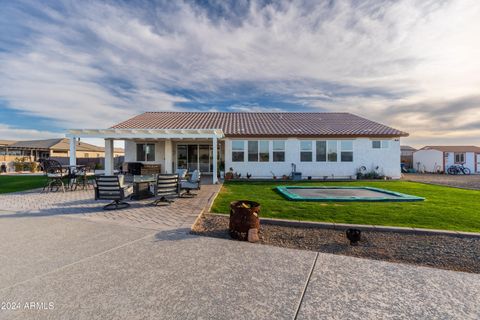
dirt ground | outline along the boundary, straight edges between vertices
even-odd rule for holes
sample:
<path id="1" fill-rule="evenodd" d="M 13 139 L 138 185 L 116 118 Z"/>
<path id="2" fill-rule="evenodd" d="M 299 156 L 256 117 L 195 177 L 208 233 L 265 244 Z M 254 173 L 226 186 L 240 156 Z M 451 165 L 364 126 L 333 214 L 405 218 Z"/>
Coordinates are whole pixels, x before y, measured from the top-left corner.
<path id="1" fill-rule="evenodd" d="M 405 180 L 417 182 L 421 182 L 442 185 L 461 188 L 469 189 L 480 190 L 480 174 L 464 175 L 457 175 L 435 174 L 403 174 L 402 180 Z"/>

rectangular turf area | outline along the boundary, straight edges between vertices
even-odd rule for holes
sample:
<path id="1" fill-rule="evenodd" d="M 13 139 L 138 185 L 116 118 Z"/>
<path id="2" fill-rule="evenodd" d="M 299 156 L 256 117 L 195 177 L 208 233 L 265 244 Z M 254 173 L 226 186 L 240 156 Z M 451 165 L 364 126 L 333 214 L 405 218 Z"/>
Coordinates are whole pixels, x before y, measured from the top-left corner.
<path id="1" fill-rule="evenodd" d="M 403 181 L 365 181 L 343 182 L 289 182 L 280 181 L 276 182 L 226 181 L 223 186 L 212 207 L 212 213 L 229 214 L 229 202 L 237 200 L 249 200 L 261 203 L 260 217 L 308 221 L 345 223 L 409 227 L 463 231 L 480 232 L 480 191 L 460 189 L 456 188 Z M 379 188 L 425 198 L 424 202 L 331 202 L 289 201 L 275 190 L 279 186 L 346 186 Z"/>
<path id="2" fill-rule="evenodd" d="M 43 187 L 45 184 L 46 180 L 45 176 L 33 175 L 0 175 L 0 193 L 6 193 L 22 191 Z"/>

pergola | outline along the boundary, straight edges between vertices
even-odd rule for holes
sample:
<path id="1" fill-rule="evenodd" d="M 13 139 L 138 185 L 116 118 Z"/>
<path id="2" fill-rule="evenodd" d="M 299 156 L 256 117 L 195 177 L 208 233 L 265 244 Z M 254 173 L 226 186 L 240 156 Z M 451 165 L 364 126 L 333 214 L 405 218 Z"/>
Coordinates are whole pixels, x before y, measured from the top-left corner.
<path id="1" fill-rule="evenodd" d="M 105 175 L 111 175 L 114 171 L 114 140 L 145 139 L 163 139 L 165 142 L 165 164 L 166 173 L 172 173 L 167 171 L 172 167 L 173 156 L 172 139 L 212 139 L 213 163 L 213 183 L 217 183 L 217 147 L 218 139 L 224 138 L 224 132 L 220 129 L 71 129 L 66 135 L 70 140 L 70 165 L 76 165 L 76 146 L 75 142 L 77 138 L 101 138 L 105 140 Z"/>

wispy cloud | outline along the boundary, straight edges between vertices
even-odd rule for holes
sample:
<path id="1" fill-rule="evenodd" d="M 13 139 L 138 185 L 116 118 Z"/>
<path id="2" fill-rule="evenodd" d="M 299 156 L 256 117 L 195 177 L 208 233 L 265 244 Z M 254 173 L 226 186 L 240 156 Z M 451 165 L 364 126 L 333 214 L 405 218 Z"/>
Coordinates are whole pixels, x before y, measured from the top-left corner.
<path id="1" fill-rule="evenodd" d="M 34 115 L 50 118 L 56 128 L 87 127 L 105 127 L 139 112 L 150 110 L 282 110 L 350 111 L 412 132 L 411 142 L 426 141 L 443 136 L 448 140 L 452 130 L 462 133 L 450 141 L 457 144 L 477 133 L 475 124 L 480 122 L 478 91 L 480 87 L 480 43 L 476 39 L 480 33 L 480 3 L 474 0 L 454 1 L 340 1 L 336 2 L 296 1 L 263 2 L 257 1 L 167 2 L 124 2 L 66 1 L 47 4 L 34 2 L 14 2 L 7 4 L 0 16 L 0 60 L 0 97 L 8 101 L 10 107 Z M 465 111 L 459 112 L 458 103 L 462 103 Z"/>

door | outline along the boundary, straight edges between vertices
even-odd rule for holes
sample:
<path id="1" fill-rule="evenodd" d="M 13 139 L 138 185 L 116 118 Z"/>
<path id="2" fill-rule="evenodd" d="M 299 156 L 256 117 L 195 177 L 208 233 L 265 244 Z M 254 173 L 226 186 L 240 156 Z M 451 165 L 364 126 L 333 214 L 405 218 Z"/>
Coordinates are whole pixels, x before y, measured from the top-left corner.
<path id="1" fill-rule="evenodd" d="M 477 173 L 480 173 L 480 153 L 476 154 L 476 169 Z"/>
<path id="2" fill-rule="evenodd" d="M 188 169 L 188 171 L 198 170 L 203 173 L 211 173 L 213 169 L 212 159 L 213 157 L 212 150 L 212 146 L 207 144 L 206 145 L 192 144 L 178 144 L 177 147 L 177 169 Z"/>

